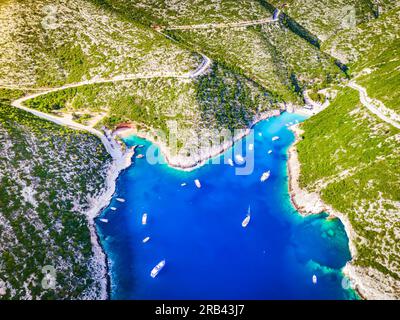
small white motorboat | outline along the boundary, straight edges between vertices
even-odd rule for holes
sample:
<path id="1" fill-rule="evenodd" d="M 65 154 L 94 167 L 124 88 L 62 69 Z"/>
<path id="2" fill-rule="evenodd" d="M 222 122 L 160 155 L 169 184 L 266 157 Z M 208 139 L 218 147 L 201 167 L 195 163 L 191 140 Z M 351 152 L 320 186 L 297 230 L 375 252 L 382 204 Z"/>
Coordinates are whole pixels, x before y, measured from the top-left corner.
<path id="1" fill-rule="evenodd" d="M 117 201 L 123 203 L 125 202 L 125 199 L 121 198 L 116 198 Z"/>
<path id="2" fill-rule="evenodd" d="M 247 216 L 246 214 L 246 216 L 242 223 L 242 227 L 244 228 L 248 226 L 247 225 L 249 224 L 251 218 L 250 207 L 249 205 Z"/>
<path id="3" fill-rule="evenodd" d="M 201 184 L 199 180 L 200 179 L 195 179 L 194 182 L 197 188 L 201 188 Z"/>
<path id="4" fill-rule="evenodd" d="M 142 242 L 143 243 L 147 243 L 150 239 L 150 237 L 147 237 L 143 239 Z"/>
<path id="5" fill-rule="evenodd" d="M 187 185 L 187 183 L 181 183 L 181 185 L 182 187 Z"/>
<path id="6" fill-rule="evenodd" d="M 112 207 L 110 208 L 112 211 L 116 211 L 118 209 L 116 207 Z"/>
<path id="7" fill-rule="evenodd" d="M 317 276 L 315 274 L 312 276 L 312 280 L 313 284 L 317 284 Z"/>
<path id="8" fill-rule="evenodd" d="M 236 163 L 241 164 L 243 164 L 245 161 L 243 157 L 239 154 L 237 154 L 236 156 L 235 154 L 235 159 Z"/>
<path id="9" fill-rule="evenodd" d="M 227 161 L 230 166 L 234 166 L 234 165 L 233 161 L 230 157 Z"/>
<path id="10" fill-rule="evenodd" d="M 264 172 L 261 177 L 260 180 L 262 182 L 266 181 L 270 176 L 270 172 L 269 170 L 265 172 Z"/>
<path id="11" fill-rule="evenodd" d="M 152 270 L 150 274 L 152 278 L 155 278 L 164 267 L 166 263 L 166 262 L 167 261 L 163 260 L 157 264 Z"/>
<path id="12" fill-rule="evenodd" d="M 100 219 L 99 220 L 104 223 L 108 223 L 108 219 L 102 219 L 104 218 Z"/>
<path id="13" fill-rule="evenodd" d="M 262 137 L 262 133 L 260 132 L 259 131 L 258 136 Z"/>
<path id="14" fill-rule="evenodd" d="M 280 139 L 280 137 L 278 136 L 274 136 L 273 138 L 272 136 L 272 141 L 275 141 Z"/>
<path id="15" fill-rule="evenodd" d="M 272 150 L 270 150 L 269 149 L 268 154 L 271 154 L 272 152 Z"/>
<path id="16" fill-rule="evenodd" d="M 249 144 L 249 151 L 253 151 L 254 149 L 254 144 Z"/>
<path id="17" fill-rule="evenodd" d="M 142 217 L 142 225 L 146 225 L 147 224 L 147 220 L 148 216 L 147 213 L 144 213 Z"/>

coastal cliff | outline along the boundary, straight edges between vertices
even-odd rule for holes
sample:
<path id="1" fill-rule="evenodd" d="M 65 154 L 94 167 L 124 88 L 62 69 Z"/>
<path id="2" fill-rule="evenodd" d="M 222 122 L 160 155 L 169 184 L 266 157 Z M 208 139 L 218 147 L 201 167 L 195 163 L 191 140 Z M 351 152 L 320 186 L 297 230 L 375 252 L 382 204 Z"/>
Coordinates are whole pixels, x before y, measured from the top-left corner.
<path id="1" fill-rule="evenodd" d="M 343 273 L 350 279 L 350 284 L 359 294 L 363 299 L 400 299 L 400 283 L 395 277 L 389 276 L 370 266 L 363 266 L 358 264 L 359 257 L 358 248 L 360 244 L 360 232 L 355 228 L 348 215 L 340 212 L 322 200 L 321 196 L 317 189 L 311 191 L 300 186 L 301 169 L 302 165 L 299 159 L 297 147 L 304 132 L 301 128 L 301 124 L 297 124 L 289 128 L 294 132 L 296 139 L 294 144 L 289 148 L 288 155 L 289 188 L 291 200 L 293 204 L 300 214 L 305 215 L 318 214 L 324 212 L 328 213 L 330 218 L 336 218 L 340 219 L 344 226 L 349 239 L 349 245 L 352 258 L 343 269 Z"/>
<path id="2" fill-rule="evenodd" d="M 132 135 L 134 135 L 147 140 L 158 146 L 163 155 L 166 162 L 172 167 L 178 168 L 187 171 L 193 170 L 205 164 L 208 160 L 221 154 L 230 148 L 238 141 L 250 133 L 251 128 L 256 124 L 261 121 L 281 114 L 282 110 L 275 109 L 256 116 L 247 129 L 237 130 L 230 140 L 223 143 L 204 147 L 198 139 L 195 143 L 188 141 L 178 153 L 177 150 L 172 151 L 167 141 L 159 139 L 155 130 L 139 130 L 135 124 L 125 123 L 117 127 L 114 133 L 122 138 Z M 187 155 L 187 150 L 197 150 L 196 154 Z M 200 136 L 200 138 L 204 138 L 211 137 L 210 132 L 206 132 L 204 136 Z"/>

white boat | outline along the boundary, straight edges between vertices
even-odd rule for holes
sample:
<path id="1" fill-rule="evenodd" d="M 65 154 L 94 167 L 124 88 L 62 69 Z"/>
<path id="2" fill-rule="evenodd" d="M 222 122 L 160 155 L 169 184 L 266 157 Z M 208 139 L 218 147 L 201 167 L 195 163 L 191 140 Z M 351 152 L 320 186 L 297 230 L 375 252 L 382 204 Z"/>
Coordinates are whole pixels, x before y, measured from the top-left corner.
<path id="1" fill-rule="evenodd" d="M 146 225 L 147 223 L 147 217 L 148 217 L 147 213 L 144 213 L 142 217 L 142 225 Z"/>
<path id="2" fill-rule="evenodd" d="M 147 237 L 143 239 L 142 242 L 143 243 L 147 243 L 150 239 L 150 237 Z"/>
<path id="3" fill-rule="evenodd" d="M 261 182 L 263 182 L 267 180 L 270 176 L 270 171 L 267 171 L 263 173 L 260 179 Z"/>
<path id="4" fill-rule="evenodd" d="M 274 136 L 272 139 L 272 141 L 275 141 L 280 139 L 279 136 Z"/>
<path id="5" fill-rule="evenodd" d="M 155 278 L 164 267 L 166 263 L 166 262 L 167 261 L 163 260 L 157 264 L 152 270 L 150 274 L 152 278 Z"/>
<path id="6" fill-rule="evenodd" d="M 259 131 L 258 136 L 262 137 L 262 133 L 260 132 Z"/>
<path id="7" fill-rule="evenodd" d="M 233 161 L 230 157 L 227 161 L 230 166 L 234 166 L 234 165 Z"/>
<path id="8" fill-rule="evenodd" d="M 245 161 L 243 157 L 239 154 L 235 155 L 235 161 L 239 164 L 243 164 Z"/>
<path id="9" fill-rule="evenodd" d="M 201 184 L 199 180 L 198 179 L 194 180 L 194 181 L 197 188 L 201 188 Z"/>
<path id="10" fill-rule="evenodd" d="M 116 211 L 118 209 L 116 207 L 112 207 L 110 208 L 112 211 Z"/>
<path id="11" fill-rule="evenodd" d="M 312 276 L 312 280 L 313 284 L 317 284 L 317 276 L 315 274 Z"/>
<path id="12" fill-rule="evenodd" d="M 249 224 L 251 216 L 250 211 L 250 206 L 249 206 L 247 215 L 246 216 L 242 223 L 242 227 L 244 228 L 247 227 L 248 223 Z"/>
<path id="13" fill-rule="evenodd" d="M 268 154 L 271 154 L 272 152 L 272 150 L 270 150 L 269 149 Z"/>
<path id="14" fill-rule="evenodd" d="M 181 185 L 182 187 L 187 185 L 187 183 L 181 183 Z"/>
<path id="15" fill-rule="evenodd" d="M 249 144 L 249 151 L 253 151 L 254 149 L 254 144 Z"/>
<path id="16" fill-rule="evenodd" d="M 108 219 L 100 219 L 100 221 L 104 223 L 108 223 Z"/>
<path id="17" fill-rule="evenodd" d="M 121 203 L 125 202 L 125 199 L 121 198 L 117 198 L 115 199 L 119 202 L 123 202 Z"/>

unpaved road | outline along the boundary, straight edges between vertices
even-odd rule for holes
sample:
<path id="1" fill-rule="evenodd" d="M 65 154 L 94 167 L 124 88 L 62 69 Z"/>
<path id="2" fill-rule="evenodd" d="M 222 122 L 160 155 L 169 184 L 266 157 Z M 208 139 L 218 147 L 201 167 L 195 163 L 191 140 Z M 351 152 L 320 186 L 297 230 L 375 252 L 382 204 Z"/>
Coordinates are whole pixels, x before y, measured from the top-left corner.
<path id="1" fill-rule="evenodd" d="M 373 99 L 369 97 L 366 89 L 353 81 L 351 81 L 348 85 L 349 87 L 358 91 L 360 95 L 360 100 L 363 105 L 371 112 L 377 116 L 382 120 L 387 123 L 390 124 L 398 129 L 400 129 L 400 123 L 393 119 L 395 113 L 384 106 L 384 104 L 380 102 L 379 104 L 382 105 L 378 108 L 374 103 L 374 99 Z M 382 109 L 385 109 L 385 113 L 382 112 Z"/>

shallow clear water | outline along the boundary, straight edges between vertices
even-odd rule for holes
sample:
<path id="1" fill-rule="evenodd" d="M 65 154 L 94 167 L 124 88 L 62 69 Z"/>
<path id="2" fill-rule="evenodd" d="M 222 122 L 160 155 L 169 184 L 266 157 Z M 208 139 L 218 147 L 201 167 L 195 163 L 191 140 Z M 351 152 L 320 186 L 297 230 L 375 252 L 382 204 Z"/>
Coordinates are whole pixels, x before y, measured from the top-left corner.
<path id="1" fill-rule="evenodd" d="M 326 214 L 302 218 L 291 205 L 288 193 L 286 164 L 288 148 L 295 138 L 285 125 L 290 122 L 304 120 L 300 115 L 285 113 L 279 117 L 264 121 L 255 126 L 254 160 L 255 168 L 251 175 L 243 176 L 235 175 L 235 169 L 227 164 L 215 165 L 208 164 L 192 172 L 185 172 L 173 169 L 165 165 L 149 165 L 145 159 L 136 159 L 135 164 L 121 174 L 117 184 L 117 192 L 110 206 L 102 213 L 101 218 L 109 219 L 109 223 L 97 222 L 100 238 L 110 262 L 111 294 L 112 299 L 353 299 L 357 297 L 353 291 L 343 289 L 341 269 L 350 258 L 347 236 L 339 220 L 326 220 Z M 138 150 L 143 154 L 151 143 L 133 136 L 126 139 L 127 145 L 144 144 L 146 148 Z M 150 277 L 150 271 L 161 259 L 166 259 L 166 265 L 155 279 Z M 241 226 L 250 204 L 252 218 L 246 229 Z M 267 170 L 271 170 L 271 176 L 265 183 L 260 182 L 260 176 Z M 148 212 L 148 225 L 142 226 L 141 220 L 143 212 Z M 195 188 L 194 179 L 199 179 L 203 185 L 201 189 Z M 123 203 L 116 201 L 117 196 L 127 200 Z M 152 238 L 144 245 L 142 240 L 148 236 Z M 314 273 L 318 277 L 315 285 L 312 280 Z M 279 140 L 272 142 L 272 136 L 280 136 Z M 274 152 L 268 155 L 270 148 Z M 117 207 L 115 212 L 110 207 Z M 239 143 L 245 143 L 247 138 Z M 182 187 L 184 181 L 187 185 Z"/>

